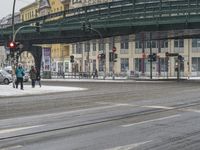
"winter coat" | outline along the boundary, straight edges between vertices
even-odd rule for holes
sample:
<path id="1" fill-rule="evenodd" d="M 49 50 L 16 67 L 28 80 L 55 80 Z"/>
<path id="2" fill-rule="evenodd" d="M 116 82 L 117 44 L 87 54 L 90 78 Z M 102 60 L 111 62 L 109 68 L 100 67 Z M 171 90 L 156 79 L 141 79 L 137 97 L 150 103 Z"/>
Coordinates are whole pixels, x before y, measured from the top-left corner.
<path id="1" fill-rule="evenodd" d="M 25 76 L 24 69 L 21 67 L 17 67 L 15 71 L 17 79 L 18 78 L 23 78 L 24 74 Z"/>
<path id="2" fill-rule="evenodd" d="M 35 80 L 36 80 L 37 71 L 35 69 L 31 69 L 29 73 L 30 75 L 30 79 Z"/>

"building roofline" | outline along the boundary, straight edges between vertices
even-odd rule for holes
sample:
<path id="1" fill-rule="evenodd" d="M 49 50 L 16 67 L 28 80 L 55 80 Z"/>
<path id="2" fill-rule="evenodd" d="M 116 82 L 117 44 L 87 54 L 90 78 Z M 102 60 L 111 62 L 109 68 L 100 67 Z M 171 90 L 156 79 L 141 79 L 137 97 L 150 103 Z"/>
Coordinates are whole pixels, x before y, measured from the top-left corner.
<path id="1" fill-rule="evenodd" d="M 36 2 L 34 2 L 20 9 L 20 12 L 26 9 L 38 4 L 37 0 Z"/>

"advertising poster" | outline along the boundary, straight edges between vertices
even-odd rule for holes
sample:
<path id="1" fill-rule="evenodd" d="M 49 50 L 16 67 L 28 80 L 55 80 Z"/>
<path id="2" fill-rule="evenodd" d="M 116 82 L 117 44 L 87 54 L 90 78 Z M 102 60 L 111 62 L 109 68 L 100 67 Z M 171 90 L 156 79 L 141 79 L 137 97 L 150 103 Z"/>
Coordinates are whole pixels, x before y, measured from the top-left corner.
<path id="1" fill-rule="evenodd" d="M 51 48 L 43 48 L 43 71 L 50 71 L 51 69 Z"/>

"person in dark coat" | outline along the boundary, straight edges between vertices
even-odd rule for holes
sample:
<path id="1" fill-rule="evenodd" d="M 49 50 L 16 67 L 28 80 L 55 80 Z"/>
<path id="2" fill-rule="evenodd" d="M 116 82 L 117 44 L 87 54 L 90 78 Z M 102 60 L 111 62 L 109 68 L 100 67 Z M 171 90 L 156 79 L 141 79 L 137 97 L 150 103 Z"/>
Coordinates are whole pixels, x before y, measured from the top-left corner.
<path id="1" fill-rule="evenodd" d="M 31 82 L 32 80 L 32 88 L 36 87 L 35 86 L 36 78 L 37 72 L 34 66 L 31 66 L 31 70 L 29 71 Z"/>

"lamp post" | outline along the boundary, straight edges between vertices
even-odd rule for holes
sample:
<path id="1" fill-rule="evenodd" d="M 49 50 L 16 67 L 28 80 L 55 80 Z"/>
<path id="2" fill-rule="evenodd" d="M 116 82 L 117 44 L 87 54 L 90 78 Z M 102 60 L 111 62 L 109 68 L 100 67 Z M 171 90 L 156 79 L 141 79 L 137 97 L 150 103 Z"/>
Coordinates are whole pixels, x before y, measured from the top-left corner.
<path id="1" fill-rule="evenodd" d="M 16 0 L 14 0 L 13 3 L 12 17 L 12 42 L 14 39 L 14 33 L 15 32 L 14 25 L 14 18 L 15 8 Z M 15 80 L 14 76 L 15 72 L 14 59 L 13 57 L 13 61 L 11 58 L 12 73 L 13 84 L 13 88 L 15 88 Z"/>
<path id="2" fill-rule="evenodd" d="M 14 18 L 15 8 L 16 0 L 14 0 L 13 4 L 12 17 L 12 29 L 13 37 L 12 37 L 14 40 L 14 34 L 15 30 L 14 26 L 15 22 L 14 24 Z"/>
<path id="3" fill-rule="evenodd" d="M 102 45 L 100 46 L 102 49 L 100 50 L 104 53 L 103 54 L 107 55 L 105 53 L 105 49 L 103 49 L 103 36 L 102 36 L 101 32 L 100 32 L 97 30 L 91 27 L 88 27 L 88 29 L 95 32 L 100 36 L 101 42 L 100 44 Z M 104 74 L 103 78 L 105 81 L 106 75 L 106 59 L 105 61 L 106 57 L 102 62 L 103 62 L 103 67 L 104 65 L 103 70 Z"/>

